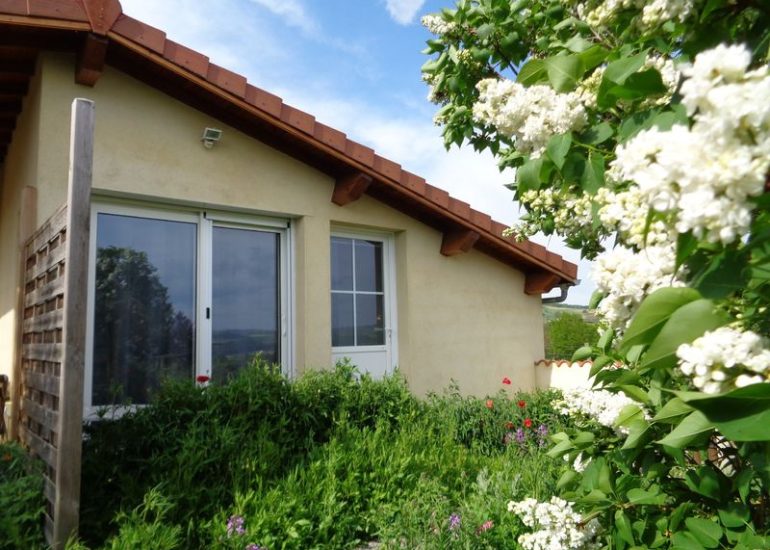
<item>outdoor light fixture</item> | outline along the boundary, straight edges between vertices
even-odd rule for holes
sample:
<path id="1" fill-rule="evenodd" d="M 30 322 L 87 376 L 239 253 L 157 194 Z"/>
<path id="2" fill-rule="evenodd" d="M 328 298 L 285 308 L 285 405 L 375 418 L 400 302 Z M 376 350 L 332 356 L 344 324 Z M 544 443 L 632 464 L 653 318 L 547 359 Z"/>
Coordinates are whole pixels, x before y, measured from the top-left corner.
<path id="1" fill-rule="evenodd" d="M 204 131 L 201 140 L 205 148 L 210 149 L 214 146 L 214 144 L 220 140 L 222 135 L 222 130 L 208 127 L 204 129 Z"/>

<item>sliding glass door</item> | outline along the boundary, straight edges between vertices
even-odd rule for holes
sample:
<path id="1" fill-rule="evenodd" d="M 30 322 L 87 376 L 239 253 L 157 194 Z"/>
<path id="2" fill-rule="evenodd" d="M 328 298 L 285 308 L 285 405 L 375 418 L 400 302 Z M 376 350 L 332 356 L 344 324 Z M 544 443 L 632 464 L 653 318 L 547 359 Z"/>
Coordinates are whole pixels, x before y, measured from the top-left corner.
<path id="1" fill-rule="evenodd" d="M 268 363 L 288 365 L 288 225 L 285 221 L 196 211 L 174 211 L 118 205 L 95 205 L 93 213 L 89 313 L 89 356 L 87 360 L 86 413 L 99 406 L 144 404 L 165 378 L 207 376 L 217 383 L 230 378 L 259 355 Z"/>

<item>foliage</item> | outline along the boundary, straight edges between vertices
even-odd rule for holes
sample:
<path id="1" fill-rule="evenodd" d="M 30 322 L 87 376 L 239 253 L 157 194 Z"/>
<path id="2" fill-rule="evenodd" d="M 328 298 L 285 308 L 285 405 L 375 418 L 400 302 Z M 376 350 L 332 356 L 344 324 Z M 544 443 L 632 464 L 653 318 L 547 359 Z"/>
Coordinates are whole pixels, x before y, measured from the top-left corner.
<path id="1" fill-rule="evenodd" d="M 575 466 L 559 480 L 558 492 L 581 510 L 583 527 L 597 518 L 601 525 L 598 542 L 601 547 L 760 548 L 770 547 L 770 433 L 765 426 L 770 417 L 770 351 L 764 338 L 770 334 L 770 193 L 770 115 L 766 107 L 770 98 L 770 14 L 765 1 L 673 0 L 615 2 L 567 0 L 459 0 L 455 7 L 423 20 L 434 36 L 425 52 L 432 57 L 423 67 L 447 146 L 466 142 L 497 155 L 501 166 L 517 168 L 512 190 L 527 213 L 511 235 L 522 238 L 539 231 L 563 235 L 567 244 L 593 259 L 612 242 L 615 249 L 598 258 L 596 270 L 599 293 L 593 300 L 607 327 L 599 340 L 576 351 L 575 358 L 594 357 L 594 374 L 603 391 L 580 401 L 585 409 L 564 404 L 584 423 L 554 435 L 553 457 L 565 456 Z M 626 394 L 633 403 L 615 411 L 611 394 Z M 511 505 L 515 510 L 546 510 L 533 502 Z M 521 538 L 526 549 L 539 547 L 533 538 Z M 534 529 L 538 518 L 522 516 L 522 521 Z"/>
<path id="2" fill-rule="evenodd" d="M 0 549 L 36 548 L 43 544 L 41 527 L 44 502 L 42 489 L 43 485 L 42 469 L 39 463 L 31 459 L 21 447 L 14 443 L 1 443 L 0 448 L 0 534 Z"/>
<path id="3" fill-rule="evenodd" d="M 545 355 L 547 359 L 569 359 L 580 347 L 594 345 L 599 337 L 597 325 L 586 322 L 580 314 L 564 312 L 553 320 L 546 323 L 545 332 L 546 346 Z"/>
<path id="4" fill-rule="evenodd" d="M 169 541 L 169 547 L 243 548 L 251 544 L 272 548 L 354 548 L 369 540 L 392 541 L 415 540 L 427 548 L 446 548 L 447 533 L 433 528 L 455 512 L 465 517 L 462 530 L 451 531 L 456 547 L 467 547 L 471 540 L 497 547 L 513 544 L 516 532 L 501 526 L 514 524 L 497 500 L 531 494 L 548 495 L 565 464 L 545 457 L 544 433 L 536 431 L 542 423 L 553 432 L 564 427 L 549 404 L 559 395 L 553 392 L 509 395 L 503 391 L 489 400 L 461 397 L 456 390 L 418 402 L 399 375 L 376 381 L 343 363 L 333 371 L 311 371 L 291 382 L 266 365 L 258 363 L 227 384 L 200 387 L 188 382 L 168 382 L 151 405 L 116 419 L 108 419 L 89 425 L 83 451 L 81 535 L 86 545 L 112 547 L 144 536 Z M 528 435 L 520 444 L 515 438 L 515 431 L 529 419 Z M 475 533 L 484 522 L 491 520 L 497 527 Z M 434 511 L 424 506 L 433 499 L 442 506 Z"/>

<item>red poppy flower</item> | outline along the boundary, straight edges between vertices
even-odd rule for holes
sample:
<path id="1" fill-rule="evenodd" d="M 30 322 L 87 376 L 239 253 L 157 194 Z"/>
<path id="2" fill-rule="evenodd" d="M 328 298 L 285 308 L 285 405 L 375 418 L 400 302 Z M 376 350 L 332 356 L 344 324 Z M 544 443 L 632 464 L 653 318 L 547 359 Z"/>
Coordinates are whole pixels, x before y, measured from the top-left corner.
<path id="1" fill-rule="evenodd" d="M 526 418 L 524 421 L 524 426 L 527 428 L 531 428 L 533 423 L 531 419 L 530 418 Z"/>
<path id="2" fill-rule="evenodd" d="M 502 384 L 506 385 L 510 385 L 512 384 L 511 380 L 507 377 L 504 377 L 502 380 Z"/>
<path id="3" fill-rule="evenodd" d="M 494 403 L 492 399 L 488 399 L 487 401 L 486 399 L 486 407 L 491 410 L 492 409 L 494 408 Z"/>
<path id="4" fill-rule="evenodd" d="M 513 430 L 514 426 L 514 423 L 510 421 L 506 422 L 505 426 L 507 430 Z"/>
<path id="5" fill-rule="evenodd" d="M 196 378 L 196 382 L 201 383 L 205 383 L 209 381 L 210 379 L 210 377 L 206 375 L 198 375 Z"/>
<path id="6" fill-rule="evenodd" d="M 519 400 L 517 404 L 519 408 L 523 408 L 526 407 L 526 402 L 523 400 Z"/>

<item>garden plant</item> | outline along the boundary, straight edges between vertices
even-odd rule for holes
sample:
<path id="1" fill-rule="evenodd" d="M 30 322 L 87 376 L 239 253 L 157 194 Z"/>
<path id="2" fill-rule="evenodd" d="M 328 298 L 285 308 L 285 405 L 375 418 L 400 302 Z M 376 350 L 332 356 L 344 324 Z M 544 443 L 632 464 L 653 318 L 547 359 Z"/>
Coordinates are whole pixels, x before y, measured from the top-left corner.
<path id="1" fill-rule="evenodd" d="M 467 143 L 496 155 L 502 168 L 516 168 L 511 188 L 526 213 L 509 233 L 522 239 L 539 231 L 558 235 L 588 258 L 596 258 L 595 279 L 598 291 L 593 300 L 605 328 L 597 344 L 577 351 L 575 358 L 594 358 L 595 389 L 565 394 L 561 409 L 576 421 L 575 428 L 553 435 L 552 457 L 564 456 L 572 468 L 559 479 L 557 494 L 549 499 L 511 499 L 509 510 L 528 531 L 517 539 L 523 548 L 770 548 L 770 349 L 766 339 L 770 330 L 770 83 L 770 7 L 762 0 L 461 0 L 452 8 L 422 19 L 432 34 L 423 71 L 447 145 Z"/>

